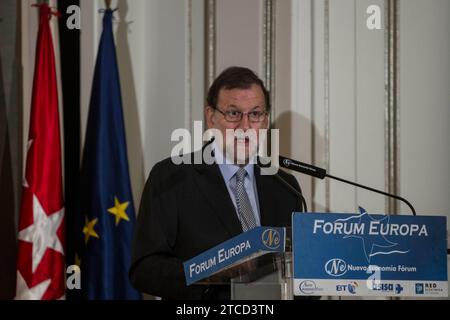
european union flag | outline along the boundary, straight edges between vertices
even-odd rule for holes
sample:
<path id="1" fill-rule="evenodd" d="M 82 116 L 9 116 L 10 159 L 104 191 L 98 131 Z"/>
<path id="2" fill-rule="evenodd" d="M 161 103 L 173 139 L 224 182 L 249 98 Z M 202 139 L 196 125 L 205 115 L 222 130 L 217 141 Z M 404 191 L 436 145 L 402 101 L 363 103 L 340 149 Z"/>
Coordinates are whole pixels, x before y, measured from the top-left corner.
<path id="1" fill-rule="evenodd" d="M 142 296 L 132 287 L 128 279 L 128 271 L 131 259 L 131 248 L 132 234 L 135 222 L 135 214 L 129 177 L 127 153 L 119 76 L 112 26 L 113 11 L 107 9 L 103 18 L 103 29 L 96 63 L 90 103 L 86 135 L 80 179 L 81 186 L 79 208 L 80 216 L 78 236 L 80 236 L 78 250 L 81 266 L 82 292 L 87 299 L 138 299 Z"/>

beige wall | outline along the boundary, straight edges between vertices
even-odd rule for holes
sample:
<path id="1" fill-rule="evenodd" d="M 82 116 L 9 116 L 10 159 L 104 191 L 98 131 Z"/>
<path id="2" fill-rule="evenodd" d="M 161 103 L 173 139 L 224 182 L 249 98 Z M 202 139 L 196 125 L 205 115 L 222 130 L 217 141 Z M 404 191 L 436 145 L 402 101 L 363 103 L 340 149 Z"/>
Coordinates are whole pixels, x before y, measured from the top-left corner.
<path id="1" fill-rule="evenodd" d="M 384 10 L 385 1 L 319 0 L 295 0 L 291 1 L 274 1 L 275 50 L 273 55 L 275 100 L 272 120 L 281 130 L 281 153 L 328 168 L 331 173 L 382 189 L 390 178 L 386 168 L 387 143 L 386 138 L 386 29 L 369 31 L 365 26 L 367 5 L 378 4 Z M 202 120 L 204 97 L 205 49 L 204 1 L 115 0 L 112 5 L 119 7 L 115 26 L 122 84 L 131 173 L 136 202 L 149 171 L 156 162 L 169 155 L 171 149 L 170 134 L 174 128 L 191 128 L 193 120 Z M 448 127 L 449 111 L 449 41 L 447 35 L 450 20 L 447 16 L 449 2 L 445 0 L 415 1 L 399 1 L 398 104 L 400 116 L 398 122 L 398 152 L 399 190 L 423 213 L 443 214 L 450 204 L 447 195 L 450 190 Z M 216 1 L 216 72 L 230 65 L 241 64 L 254 68 L 261 76 L 265 77 L 264 8 L 267 2 L 260 0 L 233 1 Z M 298 175 L 311 207 L 317 210 L 355 211 L 359 204 L 374 211 L 386 211 L 386 201 L 381 197 L 334 182 L 312 180 L 307 176 Z M 103 6 L 103 1 L 82 0 L 82 130 L 84 134 L 93 70 L 101 27 L 101 15 L 97 10 Z M 23 0 L 23 34 L 24 93 L 31 91 L 36 21 L 35 9 L 28 6 L 31 2 Z M 30 95 L 24 94 L 24 123 L 28 123 Z M 399 211 L 408 215 L 408 209 L 402 206 Z M 24 138 L 29 129 L 24 125 Z"/>
<path id="2" fill-rule="evenodd" d="M 191 128 L 194 120 L 203 120 L 204 58 L 203 38 L 204 34 L 204 5 L 202 0 L 179 1 L 175 0 L 112 0 L 112 8 L 118 7 L 119 11 L 114 14 L 117 20 L 114 24 L 116 32 L 117 53 L 120 71 L 131 178 L 136 207 L 138 206 L 144 183 L 153 165 L 157 162 L 169 156 L 172 146 L 170 139 L 172 130 L 179 128 Z M 97 13 L 98 9 L 104 7 L 104 1 L 81 0 L 82 18 L 81 53 L 82 68 L 81 72 L 82 84 L 82 123 L 83 141 L 94 66 L 100 33 L 102 15 Z"/>
<path id="3" fill-rule="evenodd" d="M 264 47 L 264 28 L 263 24 L 264 4 L 264 0 L 229 0 L 225 1 L 216 1 L 216 69 L 218 74 L 227 67 L 236 65 L 248 67 L 257 72 L 262 79 L 264 75 L 263 57 Z"/>
<path id="4" fill-rule="evenodd" d="M 400 121 L 400 170 L 401 192 L 407 197 L 414 200 L 417 210 L 422 213 L 441 215 L 446 213 L 449 218 L 450 196 L 450 139 L 450 39 L 448 35 L 450 31 L 450 1 L 444 0 L 420 1 L 416 0 L 408 1 L 400 0 L 400 7 Z"/>
<path id="5" fill-rule="evenodd" d="M 384 190 L 390 178 L 386 160 L 389 143 L 386 139 L 386 107 L 387 29 L 370 31 L 365 27 L 366 9 L 369 4 L 378 4 L 383 12 L 386 1 L 380 0 L 274 0 L 276 30 L 274 62 L 275 110 L 272 120 L 282 131 L 281 151 L 286 155 L 327 168 L 333 174 Z M 205 42 L 204 0 L 119 0 L 119 21 L 115 23 L 119 58 L 132 183 L 137 206 L 144 181 L 153 165 L 170 154 L 170 134 L 173 129 L 192 126 L 192 120 L 202 120 L 204 94 Z M 450 215 L 450 169 L 449 121 L 450 117 L 450 46 L 448 34 L 450 27 L 450 2 L 446 0 L 400 0 L 398 10 L 399 27 L 398 76 L 398 143 L 395 147 L 399 156 L 397 162 L 399 191 L 413 203 L 420 214 Z M 216 2 L 216 71 L 236 63 L 252 67 L 262 76 L 265 71 L 264 58 L 264 1 L 260 0 Z M 372 212 L 385 212 L 387 203 L 383 197 L 333 182 L 312 180 L 308 177 L 298 175 L 311 208 L 320 211 L 328 209 L 340 212 L 355 212 L 359 204 Z M 84 133 L 93 69 L 101 26 L 101 15 L 96 12 L 103 5 L 103 1 L 82 0 L 82 128 Z M 33 61 L 33 22 L 31 18 L 23 30 L 28 37 L 24 43 L 24 123 L 28 123 L 29 96 Z M 23 18 L 30 17 L 33 9 L 24 9 Z M 401 206 L 398 213 L 410 214 L 408 208 Z"/>

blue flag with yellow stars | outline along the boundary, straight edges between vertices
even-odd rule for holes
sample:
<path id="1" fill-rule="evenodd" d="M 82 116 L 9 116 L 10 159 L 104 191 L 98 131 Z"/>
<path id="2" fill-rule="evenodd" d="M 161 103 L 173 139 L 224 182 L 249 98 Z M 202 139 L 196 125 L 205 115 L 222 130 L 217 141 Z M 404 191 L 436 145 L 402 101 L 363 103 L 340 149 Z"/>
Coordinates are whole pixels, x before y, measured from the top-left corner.
<path id="1" fill-rule="evenodd" d="M 108 9 L 104 12 L 102 34 L 94 73 L 80 180 L 80 191 L 78 233 L 77 259 L 81 266 L 81 291 L 83 298 L 92 299 L 141 299 L 140 293 L 133 288 L 128 278 L 128 271 L 131 260 L 131 246 L 133 229 L 135 224 L 135 214 L 128 169 L 127 149 L 126 144 L 119 75 L 112 27 L 113 11 Z"/>

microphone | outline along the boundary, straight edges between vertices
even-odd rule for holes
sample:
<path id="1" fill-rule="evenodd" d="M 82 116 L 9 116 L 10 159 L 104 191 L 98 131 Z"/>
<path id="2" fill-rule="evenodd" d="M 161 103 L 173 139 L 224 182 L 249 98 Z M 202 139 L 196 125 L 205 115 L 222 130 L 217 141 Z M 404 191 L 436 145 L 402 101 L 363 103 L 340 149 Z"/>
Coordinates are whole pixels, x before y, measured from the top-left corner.
<path id="1" fill-rule="evenodd" d="M 290 191 L 295 195 L 301 200 L 302 206 L 305 212 L 309 211 L 308 210 L 306 201 L 303 195 L 288 182 L 282 177 L 277 173 L 273 174 L 270 175 L 272 175 L 282 184 Z M 258 161 L 258 163 L 256 165 L 263 171 L 265 170 L 264 166 Z"/>
<path id="2" fill-rule="evenodd" d="M 308 175 L 321 179 L 324 179 L 326 175 L 326 170 L 315 166 L 291 159 L 281 156 L 279 156 L 279 161 L 280 165 L 284 168 L 290 169 Z"/>
<path id="3" fill-rule="evenodd" d="M 321 168 L 295 160 L 281 156 L 279 156 L 279 163 L 281 167 L 309 175 L 320 179 L 324 179 L 326 177 L 355 186 L 361 188 L 393 198 L 403 202 L 408 205 L 412 212 L 414 216 L 416 216 L 416 212 L 413 206 L 405 199 L 399 196 L 389 193 L 370 187 L 328 174 L 325 169 Z"/>
<path id="4" fill-rule="evenodd" d="M 284 168 L 288 169 L 318 178 L 323 179 L 326 177 L 342 182 L 377 193 L 396 199 L 403 202 L 408 205 L 412 212 L 414 217 L 416 216 L 416 212 L 413 206 L 407 200 L 402 197 L 392 194 L 370 187 L 360 184 L 341 178 L 328 174 L 327 174 L 325 169 L 321 168 L 295 160 L 281 156 L 279 156 L 279 165 Z M 450 255 L 450 249 L 447 249 L 447 254 Z M 287 184 L 281 177 L 278 177 L 281 179 Z"/>

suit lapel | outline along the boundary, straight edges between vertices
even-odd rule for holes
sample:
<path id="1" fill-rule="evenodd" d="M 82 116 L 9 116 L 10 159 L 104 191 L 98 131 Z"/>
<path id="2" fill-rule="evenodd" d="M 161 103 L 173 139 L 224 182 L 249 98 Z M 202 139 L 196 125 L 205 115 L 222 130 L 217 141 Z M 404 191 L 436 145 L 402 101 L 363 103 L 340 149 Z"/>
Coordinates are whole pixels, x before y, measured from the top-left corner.
<path id="1" fill-rule="evenodd" d="M 211 208 L 211 213 L 217 216 L 232 237 L 242 233 L 242 228 L 235 212 L 235 208 L 231 199 L 219 168 L 217 164 L 210 165 L 204 164 L 193 165 L 197 173 L 195 177 L 196 182 L 200 191 Z"/>

